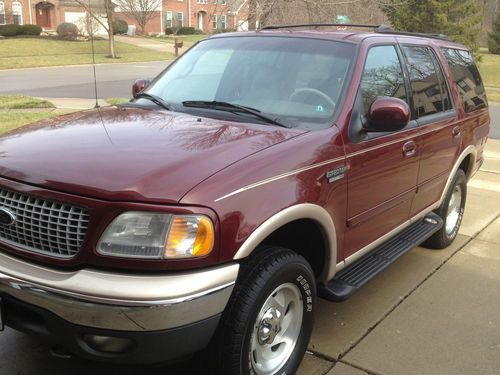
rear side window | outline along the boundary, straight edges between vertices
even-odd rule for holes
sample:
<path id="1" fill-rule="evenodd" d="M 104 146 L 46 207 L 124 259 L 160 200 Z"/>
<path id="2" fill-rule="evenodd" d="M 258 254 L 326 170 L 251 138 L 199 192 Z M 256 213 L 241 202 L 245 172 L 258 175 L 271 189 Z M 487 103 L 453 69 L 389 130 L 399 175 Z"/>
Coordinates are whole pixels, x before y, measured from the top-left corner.
<path id="1" fill-rule="evenodd" d="M 363 114 L 367 114 L 369 108 L 376 98 L 381 96 L 394 97 L 401 99 L 407 102 L 407 95 L 401 65 L 395 47 L 390 44 L 385 46 L 376 46 L 371 48 L 368 53 L 360 87 L 361 95 L 363 102 Z"/>
<path id="2" fill-rule="evenodd" d="M 467 113 L 487 106 L 487 101 L 484 87 L 478 70 L 474 62 L 472 55 L 467 51 L 448 48 L 443 48 L 442 51 L 451 69 L 464 108 Z"/>
<path id="3" fill-rule="evenodd" d="M 442 70 L 433 52 L 428 47 L 412 46 L 404 46 L 403 48 L 407 61 L 416 113 L 418 118 L 449 110 L 451 106 L 450 98 Z"/>

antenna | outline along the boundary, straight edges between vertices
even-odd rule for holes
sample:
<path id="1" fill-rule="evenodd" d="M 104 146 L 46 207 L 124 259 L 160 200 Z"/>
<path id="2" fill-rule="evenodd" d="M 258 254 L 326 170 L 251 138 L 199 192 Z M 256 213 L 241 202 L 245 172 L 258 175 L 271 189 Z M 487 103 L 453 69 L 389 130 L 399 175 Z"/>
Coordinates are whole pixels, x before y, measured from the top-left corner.
<path id="1" fill-rule="evenodd" d="M 95 100 L 95 104 L 94 108 L 99 108 L 97 88 L 96 69 L 95 59 L 94 38 L 94 23 L 92 17 L 90 13 L 91 9 L 91 0 L 89 0 L 88 2 L 89 12 L 89 16 L 88 14 L 89 19 L 88 24 L 91 31 L 90 34 L 91 39 L 92 61 L 93 68 L 94 88 Z"/>

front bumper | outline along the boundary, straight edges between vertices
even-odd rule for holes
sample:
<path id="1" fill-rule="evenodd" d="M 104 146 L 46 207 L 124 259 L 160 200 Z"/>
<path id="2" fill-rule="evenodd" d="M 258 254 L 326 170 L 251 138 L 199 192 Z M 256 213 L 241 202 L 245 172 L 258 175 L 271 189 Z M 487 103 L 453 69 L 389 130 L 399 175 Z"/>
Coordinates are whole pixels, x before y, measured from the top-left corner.
<path id="1" fill-rule="evenodd" d="M 239 268 L 238 263 L 204 270 L 162 275 L 129 274 L 106 272 L 94 270 L 82 270 L 70 272 L 51 269 L 32 264 L 0 252 L 0 294 L 6 302 L 7 307 L 18 304 L 38 315 L 37 321 L 44 320 L 43 329 L 72 331 L 64 336 L 74 336 L 74 342 L 82 342 L 83 331 L 103 336 L 120 337 L 130 335 L 135 336 L 134 342 L 143 342 L 148 336 L 156 333 L 163 336 L 162 340 L 169 336 L 174 340 L 179 334 L 170 335 L 184 327 L 191 337 L 198 337 L 193 327 L 202 324 L 205 328 L 201 330 L 209 335 L 208 339 L 200 340 L 207 343 L 215 329 L 219 317 L 226 305 L 232 292 Z M 8 316 L 13 308 L 7 308 L 5 320 L 7 324 L 21 330 L 39 333 L 36 329 L 30 329 L 32 323 L 23 326 L 18 318 Z M 53 338 L 58 338 L 61 342 L 61 335 L 48 334 Z"/>

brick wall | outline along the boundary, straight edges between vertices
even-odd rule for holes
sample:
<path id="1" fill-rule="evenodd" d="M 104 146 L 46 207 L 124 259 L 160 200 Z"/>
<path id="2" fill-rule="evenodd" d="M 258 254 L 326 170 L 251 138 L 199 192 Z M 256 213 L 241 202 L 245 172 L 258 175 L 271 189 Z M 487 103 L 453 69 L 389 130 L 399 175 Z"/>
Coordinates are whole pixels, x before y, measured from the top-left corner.
<path id="1" fill-rule="evenodd" d="M 145 33 L 159 33 L 163 32 L 161 18 L 161 14 L 159 11 L 154 13 L 153 17 L 150 20 L 146 26 Z M 128 15 L 122 12 L 115 12 L 115 18 L 120 19 L 126 21 L 130 25 L 136 25 L 137 33 L 141 32 L 140 27 L 134 19 Z"/>

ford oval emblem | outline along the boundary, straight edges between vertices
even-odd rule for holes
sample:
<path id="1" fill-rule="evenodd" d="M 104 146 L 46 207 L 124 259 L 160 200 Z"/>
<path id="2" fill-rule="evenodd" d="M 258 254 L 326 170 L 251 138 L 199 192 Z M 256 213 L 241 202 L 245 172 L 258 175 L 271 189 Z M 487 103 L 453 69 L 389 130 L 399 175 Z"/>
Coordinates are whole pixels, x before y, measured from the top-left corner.
<path id="1" fill-rule="evenodd" d="M 12 212 L 5 208 L 0 207 L 0 225 L 4 225 L 6 226 L 13 225 L 16 221 L 16 217 Z"/>

